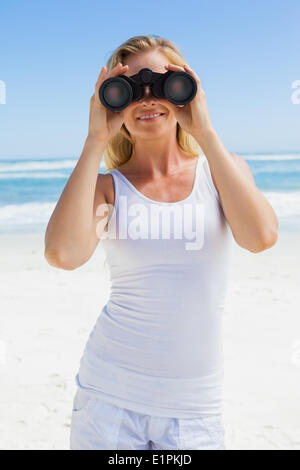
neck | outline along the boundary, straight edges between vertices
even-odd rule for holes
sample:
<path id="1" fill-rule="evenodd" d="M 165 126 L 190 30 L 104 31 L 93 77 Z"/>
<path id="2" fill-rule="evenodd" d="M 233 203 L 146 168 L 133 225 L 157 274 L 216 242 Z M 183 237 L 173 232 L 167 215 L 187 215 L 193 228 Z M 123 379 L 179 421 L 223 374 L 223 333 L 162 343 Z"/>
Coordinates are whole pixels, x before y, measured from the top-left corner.
<path id="1" fill-rule="evenodd" d="M 146 174 L 149 176 L 162 176 L 172 172 L 172 170 L 178 167 L 182 161 L 190 158 L 188 153 L 183 151 L 179 146 L 177 142 L 176 136 L 172 139 L 162 139 L 140 140 L 135 143 L 133 152 L 130 161 L 130 168 L 133 173 L 141 173 Z"/>

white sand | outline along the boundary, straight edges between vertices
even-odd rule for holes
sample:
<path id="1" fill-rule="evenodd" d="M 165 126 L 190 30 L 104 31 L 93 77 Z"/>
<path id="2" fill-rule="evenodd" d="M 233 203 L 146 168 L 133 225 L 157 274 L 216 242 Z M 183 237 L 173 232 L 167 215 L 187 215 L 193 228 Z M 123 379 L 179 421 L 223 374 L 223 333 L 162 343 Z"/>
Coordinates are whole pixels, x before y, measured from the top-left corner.
<path id="1" fill-rule="evenodd" d="M 90 261 L 76 271 L 65 271 L 49 266 L 44 258 L 43 235 L 0 235 L 0 270 L 1 300 L 0 331 L 0 371 L 1 383 L 0 406 L 0 449 L 68 449 L 72 401 L 75 391 L 74 379 L 85 344 L 102 306 L 106 303 L 109 293 L 108 273 L 103 267 L 104 255 L 100 244 Z M 259 254 L 253 254 L 235 245 L 234 255 L 224 316 L 224 350 L 225 358 L 224 419 L 227 449 L 300 449 L 300 304 L 299 261 L 300 235 L 280 234 L 277 245 Z"/>

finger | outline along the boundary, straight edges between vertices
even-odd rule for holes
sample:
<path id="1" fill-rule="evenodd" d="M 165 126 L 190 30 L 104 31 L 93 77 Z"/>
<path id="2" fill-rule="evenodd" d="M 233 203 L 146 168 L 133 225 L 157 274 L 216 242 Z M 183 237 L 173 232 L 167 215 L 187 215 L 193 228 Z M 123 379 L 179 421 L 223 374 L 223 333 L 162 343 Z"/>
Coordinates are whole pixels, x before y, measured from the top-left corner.
<path id="1" fill-rule="evenodd" d="M 186 72 L 191 74 L 199 87 L 201 87 L 201 83 L 199 78 L 195 72 L 190 68 L 188 64 L 186 64 L 182 67 L 174 64 L 169 64 L 166 66 L 165 64 L 165 68 L 170 69 L 176 71 L 186 71 Z"/>
<path id="2" fill-rule="evenodd" d="M 111 71 L 108 75 L 107 70 L 108 69 L 104 66 L 98 78 L 97 82 L 94 89 L 98 90 L 103 82 L 107 79 L 110 78 L 117 76 L 127 71 L 129 67 L 128 65 L 123 66 L 121 63 L 118 63 Z"/>
<path id="3" fill-rule="evenodd" d="M 106 66 L 103 66 L 100 73 L 97 81 L 95 85 L 95 91 L 96 101 L 99 105 L 100 104 L 99 91 L 102 84 L 106 79 L 117 76 L 127 71 L 129 67 L 128 65 L 123 66 L 120 62 L 111 70 L 111 71 L 108 75 Z"/>
<path id="4" fill-rule="evenodd" d="M 191 74 L 196 81 L 197 85 L 199 85 L 201 88 L 201 83 L 199 78 L 195 72 L 190 68 L 188 64 L 186 64 L 185 63 L 184 68 L 187 72 Z"/>
<path id="5" fill-rule="evenodd" d="M 91 109 L 95 106 L 99 106 L 101 104 L 98 92 L 99 91 L 95 92 L 92 96 L 90 100 L 90 109 Z"/>
<path id="6" fill-rule="evenodd" d="M 166 68 L 177 70 L 180 71 L 184 71 L 184 68 L 180 66 L 173 64 L 172 64 L 165 65 L 165 69 Z"/>
<path id="7" fill-rule="evenodd" d="M 123 65 L 120 63 L 118 63 L 112 70 L 108 76 L 108 77 L 112 77 L 117 76 L 122 73 L 128 70 L 128 65 Z"/>
<path id="8" fill-rule="evenodd" d="M 98 77 L 97 81 L 95 86 L 99 85 L 99 84 L 103 79 L 104 81 L 104 77 L 107 78 L 111 76 L 114 76 L 115 73 L 120 73 L 121 70 L 126 68 L 127 70 L 128 66 L 127 65 L 123 67 L 121 63 L 118 63 L 112 70 L 108 75 L 106 66 L 103 66 Z"/>
<path id="9" fill-rule="evenodd" d="M 99 75 L 97 81 L 95 85 L 95 90 L 96 90 L 99 88 L 100 82 L 101 84 L 106 74 L 107 70 L 105 66 L 103 66 Z"/>

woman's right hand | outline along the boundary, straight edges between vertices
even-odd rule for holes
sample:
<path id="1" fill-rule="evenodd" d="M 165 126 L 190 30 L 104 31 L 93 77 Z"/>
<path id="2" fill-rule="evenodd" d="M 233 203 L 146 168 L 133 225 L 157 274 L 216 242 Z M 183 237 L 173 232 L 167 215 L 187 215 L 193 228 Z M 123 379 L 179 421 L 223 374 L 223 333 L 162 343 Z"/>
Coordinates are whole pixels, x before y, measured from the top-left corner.
<path id="1" fill-rule="evenodd" d="M 88 136 L 102 142 L 106 142 L 119 131 L 124 121 L 124 110 L 117 112 L 107 109 L 101 102 L 99 96 L 99 90 L 102 84 L 106 79 L 120 75 L 128 70 L 128 65 L 123 66 L 119 63 L 113 68 L 109 74 L 108 74 L 105 66 L 103 66 L 95 86 L 95 92 L 90 101 L 89 130 Z"/>

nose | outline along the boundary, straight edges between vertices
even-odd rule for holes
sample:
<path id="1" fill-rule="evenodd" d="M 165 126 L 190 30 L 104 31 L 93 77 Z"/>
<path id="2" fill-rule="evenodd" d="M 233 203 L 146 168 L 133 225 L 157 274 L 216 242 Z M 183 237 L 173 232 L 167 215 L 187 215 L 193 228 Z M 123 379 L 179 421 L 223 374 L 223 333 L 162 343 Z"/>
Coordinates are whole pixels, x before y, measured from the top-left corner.
<path id="1" fill-rule="evenodd" d="M 143 98 L 153 97 L 151 93 L 151 90 L 149 85 L 145 85 L 144 88 L 144 93 Z"/>
<path id="2" fill-rule="evenodd" d="M 147 85 L 144 87 L 144 91 L 145 95 L 149 95 L 151 92 L 150 87 L 151 86 Z"/>

